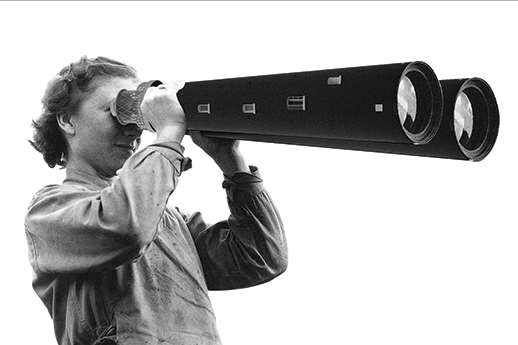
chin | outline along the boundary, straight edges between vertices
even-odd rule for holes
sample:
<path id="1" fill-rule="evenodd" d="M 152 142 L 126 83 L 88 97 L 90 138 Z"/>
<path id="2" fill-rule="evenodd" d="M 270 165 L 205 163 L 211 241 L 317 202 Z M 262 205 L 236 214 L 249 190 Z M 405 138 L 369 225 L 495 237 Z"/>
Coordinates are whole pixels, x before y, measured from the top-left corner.
<path id="1" fill-rule="evenodd" d="M 120 151 L 113 155 L 112 155 L 111 159 L 108 163 L 107 165 L 109 168 L 111 174 L 112 172 L 112 176 L 115 176 L 117 171 L 122 168 L 126 161 L 131 157 L 134 152 L 130 151 Z"/>
<path id="2" fill-rule="evenodd" d="M 121 169 L 122 168 L 124 164 L 127 159 L 123 159 L 125 160 L 119 160 L 112 162 L 112 163 L 109 170 L 112 177 L 116 175 L 117 171 Z"/>

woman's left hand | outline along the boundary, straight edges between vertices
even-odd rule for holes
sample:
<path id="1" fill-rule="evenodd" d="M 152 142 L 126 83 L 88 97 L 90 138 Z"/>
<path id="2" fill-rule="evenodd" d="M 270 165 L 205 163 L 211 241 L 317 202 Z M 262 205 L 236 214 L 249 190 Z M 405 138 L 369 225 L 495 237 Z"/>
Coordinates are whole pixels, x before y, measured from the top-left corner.
<path id="1" fill-rule="evenodd" d="M 199 131 L 190 130 L 188 133 L 191 137 L 192 141 L 213 159 L 223 172 L 225 175 L 230 176 L 234 173 L 239 171 L 246 172 L 250 172 L 239 149 L 239 141 L 234 139 L 208 137 L 204 135 Z"/>

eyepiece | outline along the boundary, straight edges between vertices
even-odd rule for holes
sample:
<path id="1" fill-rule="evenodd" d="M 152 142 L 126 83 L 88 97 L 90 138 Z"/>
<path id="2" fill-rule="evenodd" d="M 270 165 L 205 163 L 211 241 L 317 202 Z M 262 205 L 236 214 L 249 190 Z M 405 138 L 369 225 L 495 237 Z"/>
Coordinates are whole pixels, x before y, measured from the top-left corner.
<path id="1" fill-rule="evenodd" d="M 442 114 L 442 93 L 440 85 L 432 69 L 426 64 L 422 62 L 413 62 L 408 65 L 403 72 L 399 82 L 397 94 L 397 111 L 401 125 L 407 137 L 417 144 L 424 144 L 430 141 L 434 136 L 438 129 Z"/>

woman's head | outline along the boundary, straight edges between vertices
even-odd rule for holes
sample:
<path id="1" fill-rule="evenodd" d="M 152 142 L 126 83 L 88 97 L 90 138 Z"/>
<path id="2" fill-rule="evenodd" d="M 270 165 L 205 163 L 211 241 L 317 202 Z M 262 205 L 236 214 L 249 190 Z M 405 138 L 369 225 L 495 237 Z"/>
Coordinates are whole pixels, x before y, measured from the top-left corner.
<path id="1" fill-rule="evenodd" d="M 78 61 L 70 64 L 61 70 L 57 76 L 49 82 L 42 101 L 43 107 L 42 114 L 33 123 L 34 131 L 31 145 L 42 154 L 45 161 L 51 168 L 56 165 L 65 166 L 70 149 L 66 134 L 63 129 L 62 123 L 77 115 L 78 111 L 83 103 L 101 86 L 110 80 L 120 79 L 137 80 L 137 75 L 135 69 L 123 63 L 104 57 L 90 59 L 84 56 Z"/>

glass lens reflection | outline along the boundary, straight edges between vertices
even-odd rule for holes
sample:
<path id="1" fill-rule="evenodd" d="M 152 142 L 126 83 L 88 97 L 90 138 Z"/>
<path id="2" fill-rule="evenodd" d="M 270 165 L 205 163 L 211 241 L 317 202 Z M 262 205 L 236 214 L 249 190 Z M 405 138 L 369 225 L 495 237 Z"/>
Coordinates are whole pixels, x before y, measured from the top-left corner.
<path id="1" fill-rule="evenodd" d="M 410 79 L 405 75 L 400 81 L 398 88 L 398 93 L 397 97 L 398 103 L 398 113 L 401 124 L 404 125 L 406 120 L 409 115 L 414 123 L 417 112 L 417 101 L 415 89 Z"/>
<path id="2" fill-rule="evenodd" d="M 456 137 L 459 142 L 464 132 L 466 133 L 467 139 L 471 138 L 473 130 L 473 111 L 471 103 L 467 95 L 462 91 L 457 97 L 455 104 L 454 113 L 454 128 Z"/>

